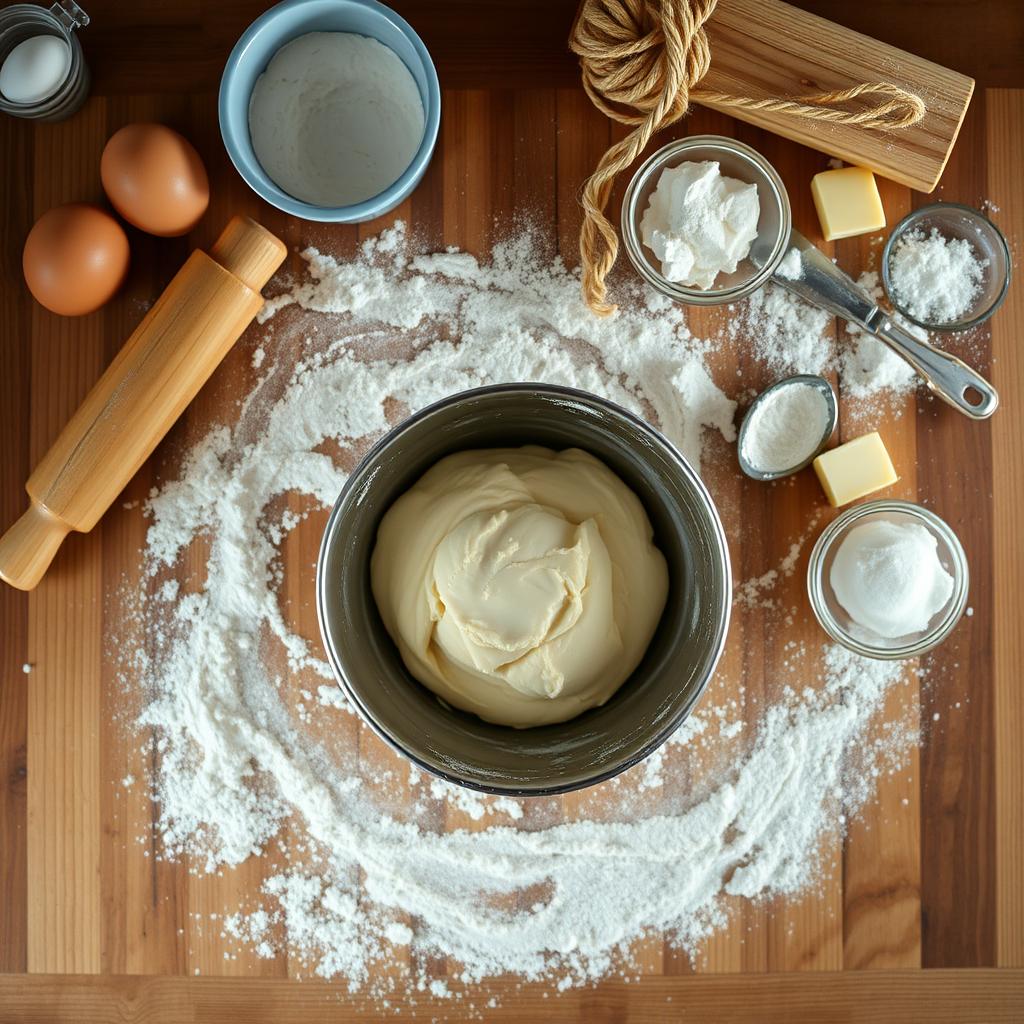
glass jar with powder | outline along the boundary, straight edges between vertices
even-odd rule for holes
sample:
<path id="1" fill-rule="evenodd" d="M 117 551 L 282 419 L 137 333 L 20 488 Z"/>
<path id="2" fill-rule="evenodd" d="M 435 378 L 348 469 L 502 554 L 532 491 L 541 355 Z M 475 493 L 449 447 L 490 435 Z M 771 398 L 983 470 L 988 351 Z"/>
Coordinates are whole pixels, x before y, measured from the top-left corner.
<path id="1" fill-rule="evenodd" d="M 827 527 L 812 550 L 808 567 L 808 590 L 813 612 L 826 632 L 840 644 L 864 656 L 882 659 L 914 658 L 944 641 L 964 613 L 969 584 L 968 562 L 958 537 L 944 521 L 928 509 L 902 500 L 881 500 L 852 507 Z"/>
<path id="2" fill-rule="evenodd" d="M 621 213 L 622 244 L 632 264 L 651 287 L 679 303 L 698 305 L 713 305 L 732 302 L 747 296 L 767 282 L 786 253 L 791 234 L 791 210 L 786 190 L 777 172 L 761 154 L 741 142 L 719 136 L 691 136 L 663 146 L 638 169 L 625 192 Z"/>
<path id="3" fill-rule="evenodd" d="M 967 330 L 987 320 L 1001 306 L 1009 287 L 1011 260 L 1008 245 L 1000 230 L 979 211 L 961 204 L 942 202 L 919 208 L 901 220 L 892 231 L 883 252 L 881 267 L 885 290 L 894 308 L 913 323 L 930 330 L 945 331 Z"/>
<path id="4" fill-rule="evenodd" d="M 0 11 L 0 111 L 24 119 L 53 122 L 71 117 L 85 102 L 89 94 L 90 76 L 75 30 L 89 26 L 89 15 L 72 0 L 60 0 L 48 8 L 35 4 L 13 4 Z"/>

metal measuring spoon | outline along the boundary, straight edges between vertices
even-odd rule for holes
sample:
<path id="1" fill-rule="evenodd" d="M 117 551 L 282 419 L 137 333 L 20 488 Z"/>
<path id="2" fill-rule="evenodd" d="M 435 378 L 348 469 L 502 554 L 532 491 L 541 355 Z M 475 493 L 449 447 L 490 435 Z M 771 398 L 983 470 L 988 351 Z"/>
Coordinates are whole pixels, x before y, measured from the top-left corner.
<path id="1" fill-rule="evenodd" d="M 893 322 L 890 315 L 804 236 L 792 228 L 790 202 L 780 175 L 765 157 L 744 143 L 721 136 L 692 136 L 667 144 L 649 157 L 635 173 L 624 195 L 621 214 L 624 247 L 631 262 L 648 284 L 678 303 L 700 305 L 726 304 L 747 296 L 769 279 L 812 304 L 857 325 L 883 342 L 913 367 L 934 394 L 974 420 L 989 418 L 998 406 L 998 396 L 992 385 L 958 358 L 917 339 Z M 720 275 L 715 289 L 690 288 L 667 280 L 641 240 L 640 221 L 662 171 L 686 160 L 712 160 L 719 163 L 722 174 L 756 184 L 761 206 L 758 233 L 747 258 L 734 273 Z M 799 273 L 786 259 L 786 274 L 779 274 L 780 263 L 794 247 L 799 255 Z"/>
<path id="2" fill-rule="evenodd" d="M 764 482 L 768 482 L 789 476 L 808 466 L 824 450 L 836 427 L 838 419 L 838 408 L 835 394 L 830 384 L 825 378 L 815 375 L 795 375 L 780 380 L 763 391 L 756 397 L 748 409 L 741 424 L 737 440 L 737 456 L 740 467 L 744 474 L 753 479 Z M 814 449 L 808 457 L 793 467 L 775 471 L 763 471 L 758 469 L 747 460 L 744 454 L 744 444 L 748 429 L 756 410 L 768 396 L 781 389 L 796 384 L 809 385 L 817 389 L 824 397 L 827 409 L 827 419 L 826 428 Z"/>
<path id="3" fill-rule="evenodd" d="M 876 301 L 797 230 L 791 229 L 789 247 L 799 252 L 800 276 L 782 276 L 776 267 L 772 275 L 773 281 L 807 301 L 859 326 L 880 340 L 910 364 L 934 394 L 971 418 L 979 420 L 990 417 L 999 405 L 998 394 L 988 381 L 958 358 L 915 337 L 894 322 L 891 315 L 879 306 Z M 979 397 L 974 403 L 968 399 L 972 392 Z"/>

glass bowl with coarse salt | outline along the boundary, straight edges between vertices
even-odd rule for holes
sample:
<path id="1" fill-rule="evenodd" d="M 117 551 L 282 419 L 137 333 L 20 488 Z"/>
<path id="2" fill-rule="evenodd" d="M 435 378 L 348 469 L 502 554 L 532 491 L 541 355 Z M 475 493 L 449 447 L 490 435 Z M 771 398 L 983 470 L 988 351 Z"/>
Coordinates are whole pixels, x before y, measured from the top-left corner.
<path id="1" fill-rule="evenodd" d="M 836 642 L 865 657 L 890 660 L 916 657 L 943 642 L 964 614 L 969 586 L 969 570 L 964 550 L 956 534 L 939 516 L 924 507 L 902 500 L 884 499 L 849 508 L 822 532 L 809 559 L 807 582 L 811 606 L 821 626 Z"/>
<path id="2" fill-rule="evenodd" d="M 1011 257 L 1005 238 L 996 226 L 980 211 L 961 204 L 942 202 L 919 208 L 902 219 L 891 232 L 882 254 L 882 276 L 885 290 L 895 310 L 918 326 L 937 331 L 959 331 L 971 329 L 991 317 L 1006 298 L 1011 274 Z"/>

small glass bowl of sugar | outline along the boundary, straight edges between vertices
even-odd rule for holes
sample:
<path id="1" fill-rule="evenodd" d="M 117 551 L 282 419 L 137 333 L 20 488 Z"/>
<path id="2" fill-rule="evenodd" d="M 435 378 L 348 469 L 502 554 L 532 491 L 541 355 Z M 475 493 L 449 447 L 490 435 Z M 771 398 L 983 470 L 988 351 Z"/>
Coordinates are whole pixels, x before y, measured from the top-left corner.
<path id="1" fill-rule="evenodd" d="M 821 534 L 810 555 L 807 580 L 810 603 L 820 625 L 836 642 L 865 657 L 888 660 L 914 658 L 942 643 L 963 616 L 970 584 L 967 559 L 958 537 L 942 519 L 924 507 L 903 500 L 883 499 L 852 507 L 835 519 Z"/>
<path id="2" fill-rule="evenodd" d="M 968 330 L 989 318 L 1003 302 L 1009 286 L 1011 261 L 1008 245 L 1000 230 L 978 210 L 960 204 L 943 202 L 928 205 L 912 212 L 897 224 L 888 238 L 882 257 L 882 275 L 886 293 L 897 312 L 918 326 L 939 331 Z"/>

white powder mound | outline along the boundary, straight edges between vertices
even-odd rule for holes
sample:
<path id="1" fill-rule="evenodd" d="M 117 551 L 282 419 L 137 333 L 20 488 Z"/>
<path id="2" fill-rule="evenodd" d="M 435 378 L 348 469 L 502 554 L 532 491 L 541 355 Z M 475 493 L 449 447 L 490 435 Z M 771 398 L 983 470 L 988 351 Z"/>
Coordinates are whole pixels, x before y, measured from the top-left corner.
<path id="1" fill-rule="evenodd" d="M 777 275 L 788 280 L 799 280 L 802 276 L 802 262 L 799 248 L 791 247 L 787 252 L 779 264 L 776 270 Z"/>
<path id="2" fill-rule="evenodd" d="M 281 190 L 305 202 L 327 207 L 358 203 L 377 195 L 398 180 L 410 165 L 424 134 L 424 109 L 415 79 L 401 58 L 388 47 L 368 36 L 342 32 L 310 32 L 289 41 L 275 53 L 253 87 L 249 107 L 249 128 L 253 149 L 264 171 Z"/>
<path id="3" fill-rule="evenodd" d="M 503 973 L 554 978 L 559 988 L 596 979 L 628 959 L 629 943 L 651 932 L 666 932 L 687 950 L 725 922 L 724 897 L 798 893 L 822 878 L 820 849 L 870 796 L 879 773 L 896 770 L 913 734 L 888 728 L 872 739 L 871 723 L 902 672 L 897 663 L 865 661 L 837 648 L 768 686 L 774 701 L 750 730 L 726 708 L 705 704 L 654 762 L 602 787 L 591 818 L 583 794 L 578 818 L 565 820 L 562 802 L 498 800 L 460 792 L 402 768 L 377 767 L 361 753 L 352 716 L 322 696 L 330 672 L 317 648 L 293 632 L 282 606 L 284 577 L 277 551 L 309 510 L 332 503 L 361 450 L 405 412 L 477 383 L 538 379 L 588 388 L 649 416 L 698 463 L 708 427 L 733 440 L 733 403 L 717 389 L 703 362 L 704 349 L 675 318 L 651 314 L 641 302 L 607 320 L 596 319 L 581 305 L 578 277 L 534 256 L 527 238 L 498 247 L 488 263 L 454 252 L 411 258 L 402 231 L 391 231 L 348 264 L 309 252 L 310 281 L 275 302 L 329 313 L 280 314 L 260 347 L 274 346 L 273 367 L 242 407 L 236 425 L 217 427 L 190 454 L 177 477 L 152 495 L 145 559 L 149 590 L 180 579 L 175 600 L 140 600 L 137 643 L 146 648 L 129 659 L 149 694 L 138 725 L 155 733 L 157 826 L 165 857 L 191 856 L 198 870 L 212 871 L 266 854 L 274 865 L 259 903 L 230 908 L 223 930 L 268 958 L 283 948 L 322 976 L 341 976 L 380 995 L 386 985 L 444 996 L 424 972 L 430 956 L 443 954 L 461 963 L 463 985 Z M 711 741 L 736 755 L 694 778 L 688 752 Z M 475 821 L 475 831 L 438 831 L 437 805 Z M 304 352 L 295 364 L 286 359 L 289 343 Z M 394 947 L 414 951 L 406 969 Z"/>
<path id="4" fill-rule="evenodd" d="M 898 241 L 890 254 L 889 269 L 893 300 L 916 320 L 930 324 L 946 324 L 957 320 L 969 310 L 980 290 L 988 260 L 980 257 L 971 242 L 964 238 L 948 238 L 933 228 L 929 234 L 920 229 L 909 232 Z"/>
<path id="5" fill-rule="evenodd" d="M 743 430 L 742 455 L 749 465 L 764 473 L 784 473 L 805 462 L 821 444 L 829 419 L 826 398 L 819 388 L 801 381 L 795 381 L 776 388 L 761 398 L 748 414 Z"/>
<path id="6" fill-rule="evenodd" d="M 706 290 L 713 288 L 719 274 L 735 272 L 739 263 L 748 256 L 751 244 L 756 237 L 760 206 L 756 185 L 722 175 L 717 161 L 685 162 L 662 171 L 641 220 L 640 231 L 643 242 L 661 262 L 661 273 L 666 280 Z"/>

